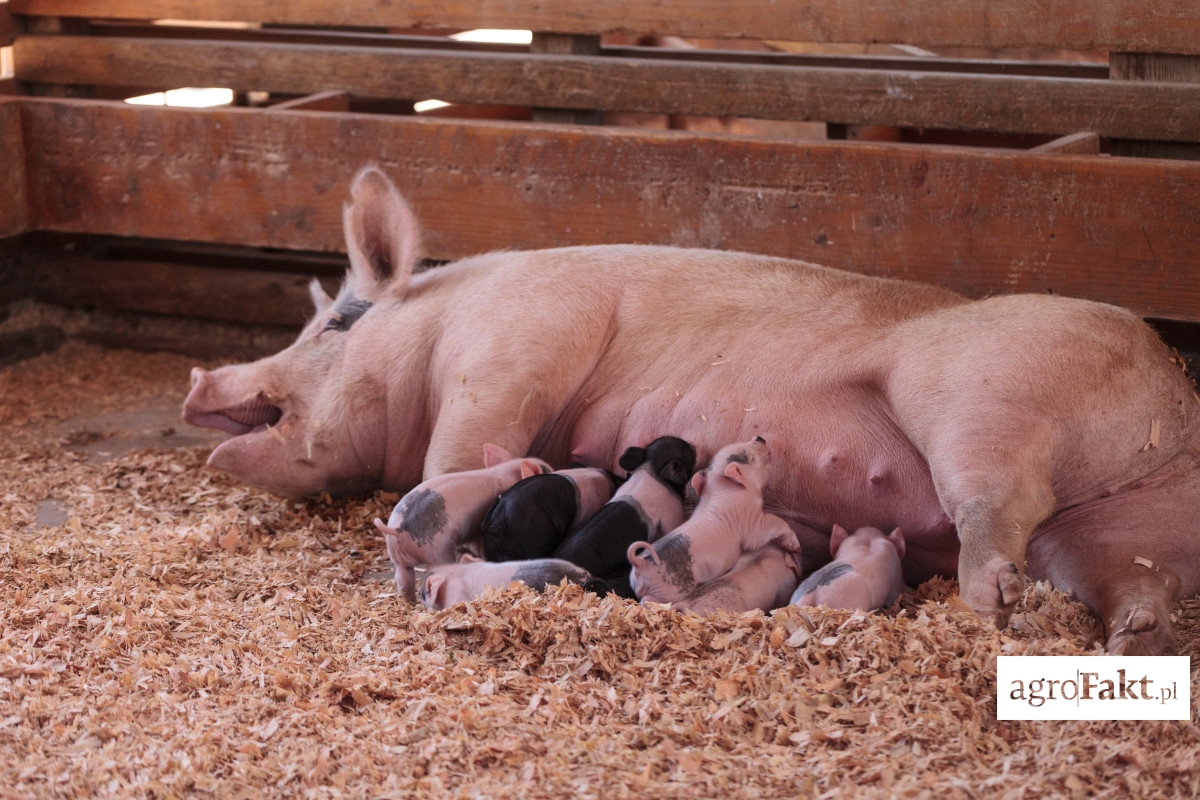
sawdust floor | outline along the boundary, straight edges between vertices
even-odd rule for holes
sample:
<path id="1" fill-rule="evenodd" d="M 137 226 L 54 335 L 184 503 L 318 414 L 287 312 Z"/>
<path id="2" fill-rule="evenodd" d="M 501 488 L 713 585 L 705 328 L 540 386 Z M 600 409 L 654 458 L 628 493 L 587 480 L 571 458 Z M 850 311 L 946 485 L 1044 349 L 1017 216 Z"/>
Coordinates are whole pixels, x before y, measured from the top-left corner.
<path id="1" fill-rule="evenodd" d="M 177 420 L 192 361 L 178 356 L 138 354 L 70 342 L 61 351 L 0 369 L 0 796 L 9 797 L 481 797 L 1046 797 L 1187 797 L 1200 788 L 1197 676 L 1193 669 L 1192 722 L 996 722 L 995 655 L 1096 653 L 1100 630 L 1084 608 L 1044 586 L 1030 587 L 1010 630 L 991 630 L 958 604 L 953 581 L 931 581 L 887 612 L 867 615 L 809 609 L 702 620 L 560 587 L 541 596 L 517 586 L 442 613 L 429 613 L 396 597 L 384 549 L 369 520 L 390 510 L 396 496 L 288 501 L 248 487 L 203 466 L 213 438 Z M 1200 650 L 1200 607 L 1191 601 L 1175 609 L 1179 645 L 1195 662 Z"/>

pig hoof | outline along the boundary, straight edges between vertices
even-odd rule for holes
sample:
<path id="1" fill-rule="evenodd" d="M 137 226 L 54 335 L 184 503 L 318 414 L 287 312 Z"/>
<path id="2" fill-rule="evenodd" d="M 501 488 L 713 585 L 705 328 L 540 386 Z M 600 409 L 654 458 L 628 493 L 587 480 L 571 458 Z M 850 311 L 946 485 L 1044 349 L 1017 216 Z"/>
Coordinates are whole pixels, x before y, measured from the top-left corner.
<path id="1" fill-rule="evenodd" d="M 1006 561 L 992 563 L 984 575 L 990 574 L 995 577 L 990 582 L 985 576 L 976 585 L 974 581 L 963 580 L 960 589 L 960 595 L 976 612 L 982 618 L 990 620 L 1000 629 L 1006 627 L 1016 602 L 1020 599 L 1025 587 L 1023 577 L 1012 562 Z M 972 584 L 983 587 L 972 590 Z"/>
<path id="2" fill-rule="evenodd" d="M 1106 647 L 1106 652 L 1113 655 L 1173 655 L 1177 653 L 1177 647 L 1169 625 L 1160 625 L 1158 617 L 1150 610 L 1144 607 L 1138 606 L 1131 609 L 1117 628 L 1109 637 Z"/>

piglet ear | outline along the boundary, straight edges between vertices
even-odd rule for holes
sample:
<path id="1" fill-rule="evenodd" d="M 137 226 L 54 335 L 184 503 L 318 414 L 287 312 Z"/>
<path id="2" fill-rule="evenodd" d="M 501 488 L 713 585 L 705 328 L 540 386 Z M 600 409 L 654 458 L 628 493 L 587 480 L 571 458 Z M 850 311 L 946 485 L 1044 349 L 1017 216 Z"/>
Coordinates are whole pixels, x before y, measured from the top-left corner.
<path id="1" fill-rule="evenodd" d="M 436 573 L 432 573 L 427 576 L 421 593 L 423 601 L 427 608 L 432 609 L 436 609 L 441 607 L 443 603 L 444 588 L 446 579 L 443 575 Z"/>
<path id="2" fill-rule="evenodd" d="M 483 446 L 484 466 L 489 468 L 513 459 L 515 457 L 502 447 L 491 443 L 485 443 Z"/>
<path id="3" fill-rule="evenodd" d="M 748 486 L 748 481 L 740 463 L 735 461 L 730 461 L 727 465 L 724 472 L 725 476 L 738 485 L 744 488 Z"/>
<path id="4" fill-rule="evenodd" d="M 903 559 L 906 549 L 906 543 L 901 528 L 897 527 L 889 534 L 887 538 L 893 545 L 897 551 L 900 558 Z"/>
<path id="5" fill-rule="evenodd" d="M 521 470 L 520 474 L 522 479 L 528 478 L 534 476 L 544 474 L 543 464 L 539 461 L 535 459 L 522 459 L 520 464 Z"/>
<path id="6" fill-rule="evenodd" d="M 621 456 L 618 462 L 619 466 L 628 473 L 632 472 L 646 460 L 646 452 L 644 448 L 638 447 L 629 447 Z"/>
<path id="7" fill-rule="evenodd" d="M 459 564 L 464 564 L 477 563 L 483 560 L 475 556 L 470 553 L 463 553 L 459 559 Z"/>
<path id="8" fill-rule="evenodd" d="M 627 559 L 631 565 L 644 567 L 649 564 L 652 558 L 657 555 L 648 542 L 642 541 L 638 541 L 631 544 L 627 550 Z"/>
<path id="9" fill-rule="evenodd" d="M 831 557 L 836 558 L 838 550 L 839 550 L 849 534 L 847 530 L 839 525 L 834 524 L 832 531 L 830 542 L 830 551 Z"/>
<path id="10" fill-rule="evenodd" d="M 673 459 L 665 465 L 660 474 L 663 479 L 674 486 L 682 487 L 687 484 L 690 474 L 679 459 Z"/>
<path id="11" fill-rule="evenodd" d="M 706 473 L 703 471 L 698 471 L 691 477 L 690 485 L 697 498 L 703 493 L 706 480 Z"/>

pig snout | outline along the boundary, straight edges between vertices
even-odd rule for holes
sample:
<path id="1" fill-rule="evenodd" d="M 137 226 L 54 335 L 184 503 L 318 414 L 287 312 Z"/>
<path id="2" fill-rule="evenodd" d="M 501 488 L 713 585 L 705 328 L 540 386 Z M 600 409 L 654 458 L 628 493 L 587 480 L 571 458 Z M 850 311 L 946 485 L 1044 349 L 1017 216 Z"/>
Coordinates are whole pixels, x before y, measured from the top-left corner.
<path id="1" fill-rule="evenodd" d="M 631 544 L 627 551 L 627 558 L 632 565 L 643 565 L 652 564 L 656 566 L 660 565 L 660 561 L 657 553 L 647 542 L 642 541 Z"/>

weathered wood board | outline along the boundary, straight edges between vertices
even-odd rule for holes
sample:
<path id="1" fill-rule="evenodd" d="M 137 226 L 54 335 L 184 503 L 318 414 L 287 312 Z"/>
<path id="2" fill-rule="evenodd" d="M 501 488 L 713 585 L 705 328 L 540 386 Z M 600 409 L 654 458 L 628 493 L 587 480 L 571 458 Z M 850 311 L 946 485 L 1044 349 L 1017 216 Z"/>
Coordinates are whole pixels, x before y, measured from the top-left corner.
<path id="1" fill-rule="evenodd" d="M 543 0 L 537 3 L 479 2 L 472 0 L 366 0 L 354 3 L 331 3 L 326 0 L 294 0 L 284 3 L 263 3 L 258 0 L 87 0 L 12 0 L 14 13 L 136 19 L 242 20 L 276 24 L 456 29 L 477 28 L 511 28 L 574 34 L 622 33 L 717 38 L 780 39 L 807 42 L 883 42 L 921 45 L 1185 53 L 1200 53 L 1200 6 L 1192 0 L 1043 0 L 1033 13 L 1027 0 L 991 0 L 983 11 L 977 0 L 796 0 L 781 3 L 776 0 L 663 0 L 649 4 L 643 0 Z"/>
<path id="2" fill-rule="evenodd" d="M 30 225 L 41 229 L 327 251 L 342 249 L 341 210 L 351 178 L 364 164 L 379 163 L 407 193 L 426 229 L 428 256 L 450 259 L 495 248 L 634 242 L 749 250 L 804 259 L 874 274 L 934 282 L 974 295 L 1011 291 L 1051 291 L 1123 304 L 1151 317 L 1200 319 L 1200 292 L 1193 275 L 1200 258 L 1200 163 L 907 146 L 811 142 L 543 125 L 451 121 L 305 112 L 269 114 L 237 109 L 203 111 L 128 107 L 98 102 L 32 99 L 24 101 L 29 168 L 41 177 L 30 188 Z"/>
<path id="3" fill-rule="evenodd" d="M 29 226 L 27 203 L 24 136 L 21 121 L 21 107 L 15 102 L 0 101 L 0 237 L 11 236 L 25 231 Z M 6 246 L 0 239 L 0 248 Z"/>
<path id="4" fill-rule="evenodd" d="M 590 55 L 545 55 L 219 41 L 192 41 L 139 38 L 54 36 L 21 38 L 16 45 L 17 78 L 36 83 L 135 85 L 149 75 L 163 87 L 195 85 L 296 94 L 339 90 L 362 96 L 416 100 L 434 98 L 457 103 L 493 103 L 563 109 L 596 109 L 640 113 L 666 113 L 1029 133 L 1067 134 L 1087 130 L 1103 136 L 1164 140 L 1200 141 L 1200 84 L 1082 79 L 722 63 L 697 63 Z"/>

